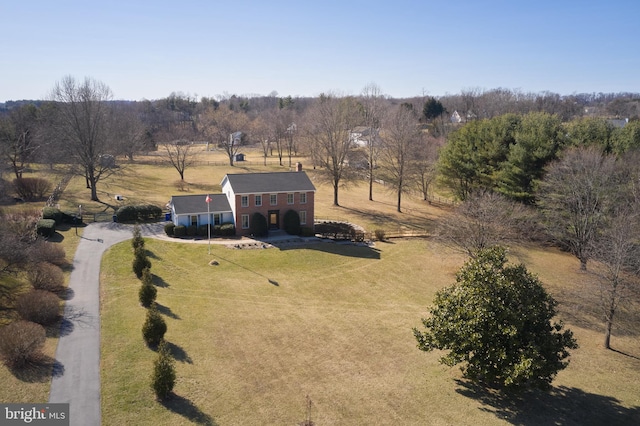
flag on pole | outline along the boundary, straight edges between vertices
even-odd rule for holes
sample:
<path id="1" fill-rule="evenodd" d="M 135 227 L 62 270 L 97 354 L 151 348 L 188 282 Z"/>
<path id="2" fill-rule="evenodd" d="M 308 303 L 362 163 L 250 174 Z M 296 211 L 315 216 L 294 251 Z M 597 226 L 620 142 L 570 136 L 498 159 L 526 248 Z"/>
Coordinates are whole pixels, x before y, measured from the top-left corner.
<path id="1" fill-rule="evenodd" d="M 213 199 L 209 196 L 211 195 L 207 195 L 205 201 L 206 203 L 210 203 L 212 200 Z"/>

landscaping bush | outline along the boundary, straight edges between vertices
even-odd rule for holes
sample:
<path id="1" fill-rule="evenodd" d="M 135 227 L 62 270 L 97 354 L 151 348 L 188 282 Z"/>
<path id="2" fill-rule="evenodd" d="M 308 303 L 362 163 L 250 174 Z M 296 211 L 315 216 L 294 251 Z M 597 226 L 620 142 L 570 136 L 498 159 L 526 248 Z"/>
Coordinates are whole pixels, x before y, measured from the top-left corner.
<path id="1" fill-rule="evenodd" d="M 171 237 L 174 236 L 174 230 L 176 226 L 175 225 L 173 222 L 169 222 L 164 225 L 164 231 L 166 235 Z"/>
<path id="2" fill-rule="evenodd" d="M 152 279 L 152 275 L 149 268 L 145 268 L 143 271 L 141 281 L 143 282 L 139 291 L 139 299 L 142 306 L 146 307 L 150 307 L 156 299 L 157 293 L 157 289 L 153 286 Z"/>
<path id="3" fill-rule="evenodd" d="M 60 316 L 60 299 L 54 294 L 48 291 L 42 290 L 33 290 L 19 296 L 16 301 L 15 307 L 20 316 L 25 320 L 37 323 L 43 325 L 48 325 L 56 321 Z"/>
<path id="4" fill-rule="evenodd" d="M 41 199 L 47 196 L 52 190 L 52 184 L 47 180 L 43 178 L 21 178 L 13 180 L 13 188 L 20 199 L 27 201 Z"/>
<path id="5" fill-rule="evenodd" d="M 57 244 L 41 240 L 36 240 L 29 248 L 29 258 L 36 262 L 47 262 L 63 268 L 68 264 L 65 252 L 63 248 Z"/>
<path id="6" fill-rule="evenodd" d="M 162 217 L 162 209 L 154 205 L 147 204 L 149 205 L 128 205 L 120 207 L 115 214 L 118 222 L 133 222 L 142 221 L 157 220 Z"/>
<path id="7" fill-rule="evenodd" d="M 291 235 L 300 235 L 300 218 L 298 212 L 294 210 L 289 210 L 284 214 L 283 223 L 284 231 Z"/>
<path id="8" fill-rule="evenodd" d="M 155 393 L 157 398 L 162 400 L 167 398 L 171 393 L 175 384 L 176 376 L 173 358 L 172 357 L 167 342 L 163 340 L 158 347 L 158 356 L 154 363 L 154 370 L 153 372 L 151 386 Z"/>
<path id="9" fill-rule="evenodd" d="M 356 232 L 354 228 L 349 223 L 339 222 L 323 222 L 315 224 L 315 232 L 325 238 L 332 238 L 338 240 L 342 240 L 351 239 L 355 236 Z"/>
<path id="10" fill-rule="evenodd" d="M 174 236 L 177 237 L 182 237 L 186 235 L 186 227 L 183 225 L 178 225 L 174 227 Z"/>
<path id="11" fill-rule="evenodd" d="M 133 271 L 139 279 L 142 277 L 143 270 L 146 268 L 151 268 L 151 263 L 147 256 L 146 251 L 143 246 L 134 250 L 134 257 L 132 265 Z"/>
<path id="12" fill-rule="evenodd" d="M 311 237 L 315 236 L 315 232 L 313 227 L 301 227 L 301 233 L 300 235 L 304 237 Z"/>
<path id="13" fill-rule="evenodd" d="M 150 346 L 155 346 L 159 344 L 167 330 L 167 326 L 164 320 L 158 311 L 154 302 L 147 311 L 147 315 L 142 330 L 144 341 Z"/>
<path id="14" fill-rule="evenodd" d="M 134 225 L 132 233 L 133 233 L 132 244 L 134 251 L 139 248 L 145 249 L 144 248 L 145 242 L 143 237 L 142 236 L 140 227 L 137 223 L 136 225 Z"/>
<path id="15" fill-rule="evenodd" d="M 60 267 L 48 262 L 40 262 L 31 267 L 27 272 L 27 276 L 30 283 L 35 290 L 44 290 L 56 293 L 62 291 L 64 288 L 64 273 Z"/>
<path id="16" fill-rule="evenodd" d="M 384 241 L 385 235 L 385 231 L 381 229 L 376 229 L 374 232 L 376 239 L 380 241 Z"/>
<path id="17" fill-rule="evenodd" d="M 46 333 L 44 327 L 38 324 L 27 321 L 16 321 L 0 329 L 0 356 L 5 364 L 10 367 L 21 367 L 30 362 L 37 361 L 42 355 L 42 349 L 46 340 Z"/>
<path id="18" fill-rule="evenodd" d="M 194 225 L 189 225 L 187 228 L 187 235 L 191 237 L 196 236 L 197 234 L 198 227 Z"/>
<path id="19" fill-rule="evenodd" d="M 142 306 L 146 307 L 150 307 L 156 299 L 157 295 L 157 289 L 151 283 L 147 283 L 143 281 L 139 291 L 139 300 Z"/>
<path id="20" fill-rule="evenodd" d="M 37 222 L 37 226 L 36 230 L 38 235 L 48 238 L 54 235 L 56 229 L 55 224 L 55 220 L 51 219 L 42 219 Z"/>
<path id="21" fill-rule="evenodd" d="M 252 216 L 251 221 L 251 232 L 254 236 L 258 237 L 262 237 L 267 235 L 268 231 L 268 225 L 266 217 L 259 212 L 255 212 Z"/>
<path id="22" fill-rule="evenodd" d="M 219 224 L 217 224 L 213 226 L 212 230 L 212 234 L 215 236 L 220 236 L 221 234 L 221 225 Z"/>
<path id="23" fill-rule="evenodd" d="M 223 236 L 231 236 L 235 235 L 235 226 L 231 223 L 222 223 L 220 227 L 220 235 Z"/>
<path id="24" fill-rule="evenodd" d="M 42 219 L 52 219 L 58 224 L 66 223 L 67 224 L 72 224 L 76 223 L 76 217 L 77 217 L 75 213 L 69 213 L 60 211 L 58 208 L 52 207 L 44 207 L 42 211 Z M 78 224 L 82 223 L 82 219 L 80 218 Z"/>
<path id="25" fill-rule="evenodd" d="M 205 225 L 207 224 L 198 226 L 197 231 L 197 235 L 203 237 L 207 237 L 209 234 L 209 225 Z"/>

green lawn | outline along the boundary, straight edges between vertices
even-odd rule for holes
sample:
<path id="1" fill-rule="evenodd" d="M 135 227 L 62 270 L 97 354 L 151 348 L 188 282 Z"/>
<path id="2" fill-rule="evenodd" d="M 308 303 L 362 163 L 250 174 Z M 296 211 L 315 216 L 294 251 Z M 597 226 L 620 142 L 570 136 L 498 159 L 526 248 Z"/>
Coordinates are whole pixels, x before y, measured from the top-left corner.
<path id="1" fill-rule="evenodd" d="M 206 246 L 147 240 L 159 289 L 158 300 L 170 328 L 167 334 L 177 360 L 177 397 L 165 405 L 156 402 L 148 383 L 155 354 L 142 343 L 141 330 L 145 311 L 137 303 L 138 280 L 132 275 L 130 243 L 122 243 L 105 254 L 102 275 L 102 387 L 103 425 L 135 424 L 297 424 L 305 419 L 307 394 L 313 402 L 312 419 L 318 424 L 418 424 L 612 424 L 639 423 L 640 392 L 640 314 L 637 307 L 621 311 L 612 341 L 615 351 L 602 350 L 602 326 L 589 275 L 578 272 L 578 262 L 567 254 L 543 247 L 512 248 L 511 259 L 526 263 L 560 302 L 560 316 L 575 333 L 581 348 L 573 352 L 570 366 L 558 375 L 552 394 L 529 394 L 521 404 L 463 385 L 458 368 L 449 369 L 437 363 L 438 355 L 418 352 L 411 330 L 426 313 L 436 290 L 455 281 L 453 277 L 465 258 L 424 238 L 378 243 L 373 249 L 327 244 L 287 250 L 233 250 L 214 245 L 209 257 Z M 340 191 L 340 206 L 332 206 L 332 187 L 319 183 L 315 170 L 304 165 L 316 185 L 316 215 L 323 218 L 349 220 L 371 231 L 379 227 L 390 231 L 409 228 L 431 229 L 446 210 L 409 196 L 403 198 L 403 213 L 395 212 L 395 194 L 377 184 L 374 190 L 374 201 L 369 201 L 367 184 L 354 184 Z M 93 213 L 110 212 L 118 206 L 112 196 L 122 194 L 128 203 L 149 202 L 163 206 L 173 194 L 180 194 L 174 183 L 180 177 L 172 167 L 160 164 L 123 164 L 122 173 L 98 184 L 100 202 L 91 202 L 82 178 L 72 179 L 60 202 L 61 209 L 74 211 L 80 203 L 89 222 Z M 50 377 L 39 368 L 28 375 L 14 374 L 0 366 L 0 402 L 42 402 L 48 399 Z M 189 193 L 217 192 L 222 175 L 231 172 L 289 170 L 276 165 L 263 166 L 257 161 L 235 167 L 202 165 L 186 169 Z M 57 240 L 72 259 L 78 239 L 73 229 L 60 229 Z M 50 332 L 45 354 L 54 356 L 57 337 Z M 224 159 L 219 152 L 201 153 L 203 162 Z M 55 182 L 62 170 L 38 170 Z M 207 265 L 212 258 L 221 262 L 217 267 Z M 259 158 L 249 152 L 249 160 Z"/>
<path id="2" fill-rule="evenodd" d="M 526 404 L 517 407 L 456 383 L 460 376 L 458 368 L 449 369 L 437 363 L 438 355 L 418 352 L 410 328 L 418 326 L 437 289 L 452 283 L 463 258 L 423 239 L 379 243 L 372 248 L 321 243 L 298 249 L 234 250 L 215 245 L 209 257 L 206 246 L 146 240 L 153 262 L 152 270 L 159 285 L 158 300 L 168 324 L 167 340 L 172 344 L 177 361 L 177 397 L 165 406 L 155 401 L 148 383 L 155 353 L 143 345 L 140 329 L 146 312 L 137 302 L 138 281 L 131 272 L 131 247 L 126 241 L 110 250 L 104 258 L 102 281 L 102 399 L 104 424 L 184 424 L 190 421 L 224 425 L 296 424 L 305 418 L 305 396 L 313 401 L 312 419 L 318 424 L 496 424 L 525 418 L 533 423 L 548 422 L 550 418 L 565 418 L 564 424 L 599 424 L 607 419 L 626 420 L 638 415 L 640 371 L 639 359 L 600 349 L 600 332 L 570 324 L 582 347 L 574 353 L 570 366 L 558 376 L 554 395 L 533 394 Z M 569 269 L 562 274 L 574 280 L 580 278 L 571 256 L 522 248 L 518 254 L 545 280 L 550 262 Z M 615 343 L 621 352 L 640 355 L 637 335 L 616 336 Z M 209 259 L 219 260 L 219 266 L 208 266 Z"/>

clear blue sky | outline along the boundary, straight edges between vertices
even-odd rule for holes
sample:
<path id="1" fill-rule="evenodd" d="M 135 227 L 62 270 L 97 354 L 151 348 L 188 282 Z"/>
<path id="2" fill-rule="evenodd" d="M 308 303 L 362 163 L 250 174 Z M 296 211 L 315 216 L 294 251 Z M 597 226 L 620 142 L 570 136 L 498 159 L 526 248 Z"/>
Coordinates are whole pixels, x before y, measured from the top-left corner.
<path id="1" fill-rule="evenodd" d="M 281 96 L 314 96 L 326 91 L 357 95 L 367 83 L 375 82 L 385 94 L 396 97 L 452 94 L 470 88 L 490 89 L 499 87 L 535 92 L 546 90 L 563 94 L 586 92 L 640 92 L 640 0 L 526 0 L 322 1 L 267 1 L 163 1 L 110 0 L 96 1 L 38 0 L 22 1 L 1 0 L 0 13 L 0 101 L 46 98 L 54 84 L 67 74 L 79 78 L 89 76 L 108 84 L 117 99 L 157 99 L 178 91 L 194 96 L 265 94 L 275 91 Z"/>

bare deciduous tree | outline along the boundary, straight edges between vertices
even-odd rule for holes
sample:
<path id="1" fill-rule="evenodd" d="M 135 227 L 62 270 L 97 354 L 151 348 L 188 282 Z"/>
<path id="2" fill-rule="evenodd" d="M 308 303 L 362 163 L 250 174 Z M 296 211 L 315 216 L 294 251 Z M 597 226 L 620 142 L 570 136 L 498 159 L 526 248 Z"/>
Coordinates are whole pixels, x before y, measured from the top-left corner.
<path id="1" fill-rule="evenodd" d="M 28 104 L 12 110 L 8 116 L 0 119 L 0 152 L 8 161 L 16 179 L 22 178 L 23 171 L 28 164 L 33 160 L 35 153 L 39 147 L 35 135 L 38 122 L 38 109 L 33 104 Z"/>
<path id="2" fill-rule="evenodd" d="M 192 165 L 195 160 L 195 153 L 193 149 L 192 139 L 192 133 L 190 128 L 183 128 L 175 126 L 164 132 L 161 136 L 163 149 L 167 160 L 178 172 L 183 182 L 186 168 Z"/>
<path id="3" fill-rule="evenodd" d="M 267 164 L 267 158 L 270 153 L 271 141 L 269 135 L 269 131 L 268 126 L 262 116 L 258 116 L 250 123 L 249 127 L 249 131 L 252 139 L 258 140 L 262 149 L 263 159 L 263 163 L 265 167 Z"/>
<path id="4" fill-rule="evenodd" d="M 355 177 L 347 162 L 347 157 L 352 148 L 351 129 L 358 125 L 361 118 L 357 111 L 357 107 L 355 99 L 351 97 L 339 97 L 333 94 L 323 94 L 315 101 L 309 122 L 309 136 L 312 140 L 313 145 L 314 164 L 321 167 L 321 176 L 332 184 L 334 194 L 333 205 L 338 206 L 339 202 L 339 187 Z"/>
<path id="5" fill-rule="evenodd" d="M 226 107 L 221 106 L 217 109 L 208 109 L 204 114 L 203 122 L 205 125 L 204 134 L 211 138 L 214 144 L 222 147 L 225 151 L 228 157 L 230 166 L 234 165 L 235 157 L 239 150 L 242 142 L 232 135 L 237 132 L 247 132 L 248 128 L 249 120 L 246 114 L 242 111 L 236 111 Z"/>
<path id="6" fill-rule="evenodd" d="M 53 121 L 53 128 L 60 147 L 79 168 L 78 172 L 86 178 L 87 185 L 91 190 L 91 200 L 98 202 L 97 185 L 100 180 L 111 174 L 116 170 L 111 162 L 103 160 L 105 156 L 117 154 L 116 145 L 112 143 L 110 128 L 110 110 L 108 102 L 112 97 L 111 89 L 105 84 L 91 78 L 87 77 L 81 82 L 70 76 L 66 76 L 59 82 L 55 84 L 50 97 L 55 104 L 55 117 Z"/>
<path id="7" fill-rule="evenodd" d="M 477 191 L 472 194 L 450 214 L 442 218 L 436 230 L 436 238 L 447 246 L 464 253 L 474 258 L 480 250 L 499 245 L 506 246 L 510 243 L 524 239 L 522 229 L 530 228 L 532 222 L 535 222 L 533 212 L 528 208 L 520 203 L 509 200 L 497 193 L 481 191 Z"/>
<path id="8" fill-rule="evenodd" d="M 412 156 L 417 149 L 420 136 L 420 130 L 418 126 L 418 118 L 414 111 L 409 109 L 403 105 L 399 105 L 394 112 L 390 114 L 381 138 L 383 142 L 381 151 L 382 167 L 385 181 L 392 183 L 397 195 L 397 211 L 401 213 L 401 200 L 402 194 L 406 192 L 410 185 L 410 179 L 409 166 Z"/>
<path id="9" fill-rule="evenodd" d="M 600 149 L 593 147 L 580 147 L 568 150 L 561 159 L 549 167 L 538 193 L 539 203 L 549 232 L 561 245 L 565 246 L 580 260 L 580 270 L 586 270 L 594 242 L 615 199 L 616 177 L 616 161 L 614 157 L 602 153 Z"/>
<path id="10" fill-rule="evenodd" d="M 361 100 L 363 105 L 363 109 L 365 125 L 368 127 L 368 135 L 366 148 L 368 165 L 369 193 L 369 200 L 373 201 L 373 187 L 375 167 L 379 152 L 380 146 L 380 140 L 378 135 L 384 113 L 384 97 L 379 86 L 374 83 L 370 83 L 362 89 Z"/>
<path id="11" fill-rule="evenodd" d="M 437 169 L 438 149 L 444 142 L 428 135 L 421 133 L 414 155 L 414 157 L 410 164 L 412 180 L 415 182 L 415 186 L 421 193 L 424 201 L 427 201 L 429 197 L 429 191 L 433 182 L 435 181 L 437 174 Z"/>
<path id="12" fill-rule="evenodd" d="M 145 141 L 145 129 L 140 117 L 139 111 L 141 110 L 140 106 L 136 104 L 119 104 L 114 107 L 112 117 L 113 122 L 112 131 L 112 137 L 115 143 L 119 145 L 119 151 L 127 156 L 130 161 L 134 161 L 134 155 L 140 152 L 143 148 Z"/>
<path id="13" fill-rule="evenodd" d="M 610 349 L 611 335 L 615 317 L 619 307 L 628 302 L 633 296 L 638 294 L 638 272 L 640 272 L 640 247 L 638 243 L 640 236 L 640 213 L 637 205 L 628 205 L 621 207 L 617 207 L 615 211 L 609 218 L 607 225 L 594 245 L 593 257 L 598 263 L 592 270 L 598 276 L 600 285 L 599 291 L 603 316 L 605 324 L 604 348 Z"/>

